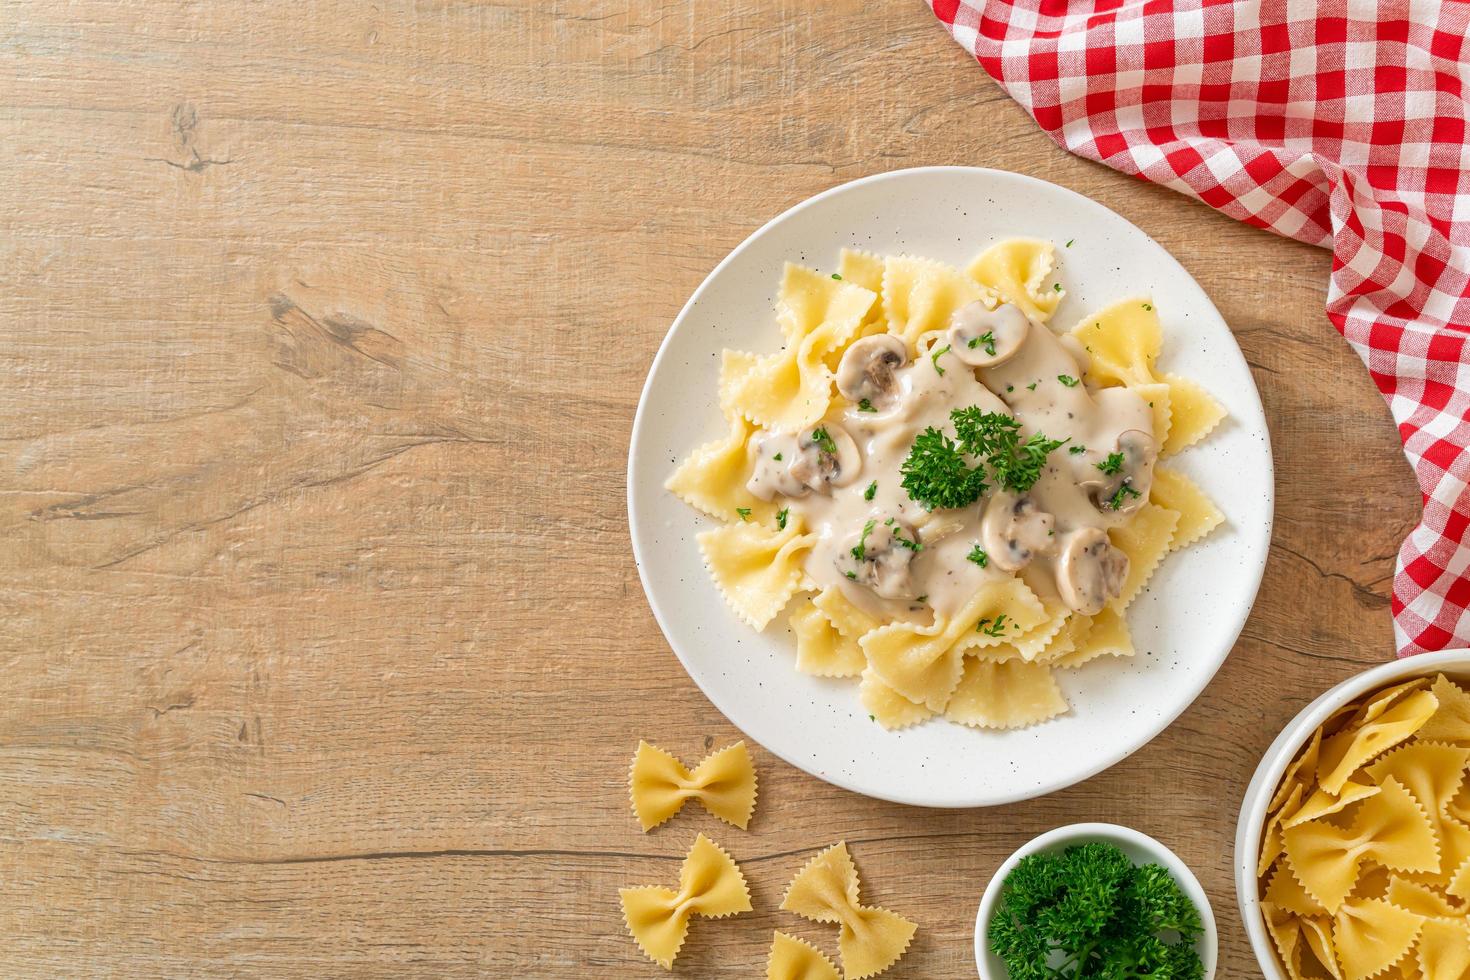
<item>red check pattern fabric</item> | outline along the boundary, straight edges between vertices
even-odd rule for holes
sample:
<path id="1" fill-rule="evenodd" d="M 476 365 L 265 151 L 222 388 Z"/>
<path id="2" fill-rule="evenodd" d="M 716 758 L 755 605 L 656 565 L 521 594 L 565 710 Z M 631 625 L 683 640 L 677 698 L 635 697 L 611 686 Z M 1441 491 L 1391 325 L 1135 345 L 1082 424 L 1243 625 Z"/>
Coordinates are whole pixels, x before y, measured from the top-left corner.
<path id="1" fill-rule="evenodd" d="M 1423 495 L 1423 519 L 1400 547 L 1391 608 L 1400 656 L 1470 644 L 1470 491 L 1470 184 L 1467 95 L 1470 78 L 1470 3 L 1309 0 L 1186 3 L 1169 0 L 928 0 L 956 41 L 1063 147 L 1073 153 L 1183 192 L 1250 224 L 1333 251 L 1326 315 L 1360 355 L 1392 412 Z"/>

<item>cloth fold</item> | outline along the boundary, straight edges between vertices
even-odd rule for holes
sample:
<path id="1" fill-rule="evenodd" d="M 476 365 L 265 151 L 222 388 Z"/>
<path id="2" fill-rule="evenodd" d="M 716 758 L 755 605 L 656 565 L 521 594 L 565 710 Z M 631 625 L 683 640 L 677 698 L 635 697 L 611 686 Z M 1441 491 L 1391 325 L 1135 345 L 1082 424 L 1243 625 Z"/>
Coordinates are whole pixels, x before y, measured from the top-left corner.
<path id="1" fill-rule="evenodd" d="M 1400 657 L 1470 643 L 1470 315 L 1470 146 L 1467 142 L 1470 4 L 1320 0 L 1262 3 L 1081 0 L 927 0 L 950 34 L 1065 150 L 1188 194 L 1239 220 L 1334 252 L 1325 315 L 1361 356 L 1392 412 L 1425 501 L 1422 520 L 1400 547 L 1391 608 Z"/>

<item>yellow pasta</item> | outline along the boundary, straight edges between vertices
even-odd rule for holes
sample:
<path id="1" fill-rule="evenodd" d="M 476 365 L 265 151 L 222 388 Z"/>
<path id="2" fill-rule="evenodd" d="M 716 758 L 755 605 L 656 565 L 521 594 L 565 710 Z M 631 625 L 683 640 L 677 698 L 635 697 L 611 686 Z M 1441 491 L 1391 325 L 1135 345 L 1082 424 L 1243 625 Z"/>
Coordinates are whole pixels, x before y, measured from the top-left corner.
<path id="1" fill-rule="evenodd" d="M 711 814 L 741 829 L 746 829 L 755 807 L 757 795 L 757 776 L 747 748 L 743 740 L 710 754 L 691 773 L 674 755 L 640 740 L 630 771 L 630 795 L 634 812 L 645 833 L 673 817 L 689 798 L 695 799 Z"/>
<path id="2" fill-rule="evenodd" d="M 1020 633 L 1035 627 L 1046 618 L 1042 604 L 1019 579 L 1007 579 L 991 583 L 980 590 L 956 617 L 926 626 L 909 623 L 894 623 L 869 632 L 860 642 L 875 675 L 906 698 L 941 712 L 963 671 L 962 652 L 957 646 L 963 638 L 973 644 L 999 643 L 1003 640 L 983 635 L 978 639 L 968 634 L 983 632 L 976 627 L 983 622 L 992 630 L 999 621 L 1003 633 L 1008 622 Z"/>
<path id="3" fill-rule="evenodd" d="M 1461 980 L 1470 974 L 1470 921 L 1462 915 L 1454 918 L 1426 918 L 1418 940 L 1416 957 L 1418 968 L 1427 980 Z"/>
<path id="4" fill-rule="evenodd" d="M 665 484 L 666 488 L 697 509 L 728 522 L 738 521 L 741 508 L 747 510 L 751 520 L 767 524 L 773 519 L 776 509 L 773 503 L 760 500 L 749 493 L 746 486 L 753 468 L 747 449 L 747 442 L 755 427 L 740 415 L 730 420 L 730 430 L 727 436 L 699 447 L 683 462 Z"/>
<path id="5" fill-rule="evenodd" d="M 1195 483 L 1180 472 L 1159 466 L 1154 472 L 1150 502 L 1179 514 L 1178 522 L 1168 547 L 1169 551 L 1177 550 L 1197 541 L 1224 522 L 1224 516 Z"/>
<path id="6" fill-rule="evenodd" d="M 886 258 L 883 282 L 882 301 L 889 332 L 904 338 L 911 351 L 915 350 L 919 337 L 928 332 L 946 327 L 955 311 L 977 300 L 988 299 L 986 290 L 968 276 L 951 267 L 925 259 L 908 256 Z"/>
<path id="7" fill-rule="evenodd" d="M 1318 777 L 1321 787 L 1329 793 L 1337 794 L 1353 772 L 1377 756 L 1413 735 L 1435 711 L 1438 701 L 1431 692 L 1417 691 L 1359 727 L 1344 730 L 1326 740 L 1323 745 Z"/>
<path id="8" fill-rule="evenodd" d="M 1011 239 L 996 244 L 982 252 L 966 269 L 970 276 L 999 295 L 1004 301 L 1016 305 L 1033 321 L 1043 323 L 1049 320 L 1065 294 L 1064 290 L 1046 286 L 1055 266 L 1055 247 L 1051 242 L 1031 239 Z"/>
<path id="9" fill-rule="evenodd" d="M 1263 877 L 1279 858 L 1285 853 L 1284 832 L 1282 825 L 1284 819 L 1293 813 L 1300 804 L 1305 788 L 1298 783 L 1291 790 L 1283 804 L 1269 815 L 1263 831 L 1262 851 L 1258 864 L 1257 875 Z"/>
<path id="10" fill-rule="evenodd" d="M 1331 794 L 1319 788 L 1303 801 L 1295 813 L 1282 822 L 1283 829 L 1288 829 L 1297 825 L 1339 813 L 1351 805 L 1381 792 L 1381 786 L 1362 784 L 1350 781 L 1345 783 L 1337 794 Z"/>
<path id="11" fill-rule="evenodd" d="M 1346 830 L 1321 820 L 1297 825 L 1283 832 L 1284 845 L 1291 870 L 1314 898 L 1330 912 L 1336 912 L 1353 887 L 1362 861 L 1369 860 L 1396 871 L 1431 872 L 1439 869 L 1438 847 L 1430 819 L 1402 785 L 1390 776 L 1383 781 L 1380 792 L 1361 804 L 1351 828 Z"/>
<path id="12" fill-rule="evenodd" d="M 866 660 L 856 639 L 843 635 L 814 603 L 806 603 L 798 607 L 790 616 L 789 621 L 796 638 L 797 653 L 796 666 L 799 671 L 815 676 L 830 677 L 852 677 L 861 674 L 866 665 Z"/>
<path id="13" fill-rule="evenodd" d="M 1191 380 L 1166 373 L 1162 377 L 1169 390 L 1170 425 L 1167 436 L 1163 441 L 1162 454 L 1167 456 L 1175 454 L 1201 440 L 1217 427 L 1226 415 L 1224 408 L 1200 386 Z"/>
<path id="14" fill-rule="evenodd" d="M 1341 977 L 1341 969 L 1338 963 L 1336 952 L 1332 944 L 1332 923 L 1326 917 L 1306 916 L 1299 919 L 1303 938 L 1307 949 L 1320 964 L 1324 965 L 1333 977 Z"/>
<path id="15" fill-rule="evenodd" d="M 1137 597 L 1167 552 L 1179 520 L 1179 513 L 1149 502 L 1143 505 L 1128 522 L 1113 529 L 1109 534 L 1113 544 L 1129 557 L 1129 571 L 1120 595 L 1108 605 L 1120 614 Z"/>
<path id="16" fill-rule="evenodd" d="M 892 911 L 860 904 L 860 885 L 858 872 L 843 842 L 822 852 L 799 871 L 788 887 L 780 908 L 818 922 L 839 924 L 839 951 L 844 975 L 850 980 L 859 980 L 882 973 L 902 956 L 916 930 L 915 924 Z"/>
<path id="17" fill-rule="evenodd" d="M 1408 880 L 1398 875 L 1390 874 L 1384 898 L 1393 905 L 1426 917 L 1454 917 L 1466 915 L 1466 910 L 1456 907 L 1443 895 L 1432 888 Z"/>
<path id="18" fill-rule="evenodd" d="M 1336 911 L 1334 925 L 1334 945 L 1342 968 L 1344 980 L 1365 980 L 1379 973 L 1405 956 L 1413 946 L 1424 923 L 1424 918 L 1379 899 L 1365 900 L 1345 903 Z"/>
<path id="19" fill-rule="evenodd" d="M 1441 675 L 1435 681 L 1431 689 L 1439 703 L 1437 710 L 1425 724 L 1418 736 L 1423 739 L 1470 745 L 1470 694 Z"/>
<path id="20" fill-rule="evenodd" d="M 863 250 L 845 248 L 840 252 L 838 272 L 842 280 L 866 289 L 881 297 L 883 289 L 884 259 Z M 887 322 L 882 301 L 874 303 L 865 316 L 863 323 L 858 332 L 859 336 L 886 331 Z"/>
<path id="21" fill-rule="evenodd" d="M 824 589 L 814 597 L 813 603 L 826 617 L 839 632 L 847 637 L 856 639 L 875 629 L 880 625 L 878 621 L 858 608 L 838 589 Z"/>
<path id="22" fill-rule="evenodd" d="M 680 868 L 678 891 L 654 885 L 619 889 L 626 928 L 642 951 L 652 960 L 669 970 L 687 935 L 691 915 L 719 918 L 751 910 L 749 892 L 743 875 L 731 857 L 712 841 L 700 833 Z"/>
<path id="23" fill-rule="evenodd" d="M 841 980 L 841 976 L 833 963 L 819 949 L 798 938 L 779 931 L 775 931 L 767 965 L 767 980 Z"/>
<path id="24" fill-rule="evenodd" d="M 1021 727 L 1049 719 L 1065 712 L 1068 706 L 1053 676 L 1051 666 L 1018 658 L 1000 662 L 976 658 L 965 658 L 962 678 L 945 707 L 945 717 L 972 727 L 1003 729 Z"/>
<path id="25" fill-rule="evenodd" d="M 1393 750 L 1368 767 L 1365 772 L 1376 782 L 1381 783 L 1390 776 L 1406 787 L 1427 813 L 1441 838 L 1440 825 L 1445 820 L 1448 804 L 1462 785 L 1466 768 L 1470 763 L 1470 748 L 1418 740 Z"/>
<path id="26" fill-rule="evenodd" d="M 1135 650 L 1125 618 L 1114 608 L 1106 607 L 1094 617 L 1073 616 L 1078 623 L 1078 632 L 1074 644 L 1074 649 L 1056 661 L 1054 665 L 1064 668 L 1075 668 L 1103 656 L 1125 658 L 1135 656 Z"/>
<path id="27" fill-rule="evenodd" d="M 897 730 L 917 724 L 934 716 L 934 712 L 924 705 L 909 701 L 878 678 L 870 667 L 863 671 L 859 688 L 859 700 L 872 719 L 888 730 Z"/>
<path id="28" fill-rule="evenodd" d="M 1262 900 L 1299 916 L 1321 916 L 1326 914 L 1327 910 L 1307 892 L 1298 879 L 1286 868 L 1279 868 L 1272 875 L 1262 894 Z"/>
<path id="29" fill-rule="evenodd" d="M 800 561 L 803 552 L 813 544 L 814 537 L 800 534 L 799 525 L 792 521 L 784 531 L 777 531 L 757 523 L 742 522 L 699 533 L 697 540 L 715 582 L 736 614 L 755 630 L 762 630 L 802 586 L 805 576 Z"/>

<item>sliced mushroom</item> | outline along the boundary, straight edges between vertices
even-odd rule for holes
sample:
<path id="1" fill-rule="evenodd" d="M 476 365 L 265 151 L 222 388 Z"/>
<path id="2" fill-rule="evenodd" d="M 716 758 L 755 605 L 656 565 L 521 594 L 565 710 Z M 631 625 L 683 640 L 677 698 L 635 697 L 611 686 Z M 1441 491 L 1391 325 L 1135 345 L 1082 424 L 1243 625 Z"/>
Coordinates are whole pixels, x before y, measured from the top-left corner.
<path id="1" fill-rule="evenodd" d="M 903 338 L 890 334 L 879 334 L 859 339 L 850 345 L 844 353 L 836 373 L 836 383 L 839 391 L 852 402 L 861 405 L 865 400 L 869 406 L 882 410 L 890 406 L 900 393 L 895 371 L 909 361 L 907 346 Z"/>
<path id="2" fill-rule="evenodd" d="M 1052 515 L 1040 509 L 1030 496 L 1019 496 L 999 491 L 989 502 L 981 523 L 981 533 L 985 549 L 996 566 L 1005 571 L 1018 571 L 1040 554 L 1049 554 L 1054 546 L 1054 519 Z"/>
<path id="3" fill-rule="evenodd" d="M 1063 600 L 1071 609 L 1086 615 L 1095 615 L 1103 609 L 1107 602 L 1120 595 L 1129 571 L 1129 557 L 1112 544 L 1104 531 L 1093 527 L 1083 527 L 1070 534 L 1062 548 L 1056 571 L 1058 590 Z"/>
<path id="4" fill-rule="evenodd" d="M 953 312 L 948 335 L 948 342 L 954 355 L 968 365 L 976 367 L 991 367 L 1001 364 L 1015 355 L 1025 341 L 1031 322 L 1020 309 L 1012 304 L 1002 304 L 994 310 L 988 310 L 981 301 L 975 301 Z"/>
<path id="5" fill-rule="evenodd" d="M 1147 500 L 1151 486 L 1153 469 L 1158 456 L 1158 445 L 1149 433 L 1136 429 L 1128 429 L 1119 434 L 1113 451 L 1100 462 L 1092 464 L 1088 478 L 1079 483 L 1087 492 L 1094 506 L 1102 513 L 1131 514 Z"/>
<path id="6" fill-rule="evenodd" d="M 829 492 L 830 488 L 844 486 L 855 480 L 861 469 L 861 458 L 855 442 L 845 429 L 832 423 L 823 423 L 802 432 L 795 438 L 796 448 L 790 467 L 791 476 L 819 494 Z"/>
<path id="7" fill-rule="evenodd" d="M 795 437 L 789 434 L 768 432 L 761 430 L 751 437 L 749 445 L 753 458 L 753 468 L 745 488 L 754 496 L 763 500 L 772 500 L 778 494 L 789 497 L 803 497 L 810 493 L 810 488 L 792 473 L 792 467 L 798 456 Z"/>
<path id="8" fill-rule="evenodd" d="M 923 547 L 915 530 L 905 522 L 895 518 L 880 519 L 874 518 L 866 522 L 861 530 L 846 542 L 836 561 L 836 567 L 851 581 L 866 586 L 882 598 L 895 599 L 912 598 L 910 565 L 914 557 Z"/>

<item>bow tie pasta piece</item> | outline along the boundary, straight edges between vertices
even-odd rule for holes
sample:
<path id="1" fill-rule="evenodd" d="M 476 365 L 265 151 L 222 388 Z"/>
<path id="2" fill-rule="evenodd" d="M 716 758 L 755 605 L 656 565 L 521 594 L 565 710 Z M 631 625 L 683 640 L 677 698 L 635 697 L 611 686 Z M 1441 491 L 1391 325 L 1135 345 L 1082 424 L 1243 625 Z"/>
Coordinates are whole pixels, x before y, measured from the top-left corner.
<path id="1" fill-rule="evenodd" d="M 838 273 L 842 280 L 869 290 L 880 297 L 883 289 L 884 258 L 863 250 L 843 248 L 839 257 Z M 886 332 L 887 322 L 882 302 L 875 302 L 866 314 L 858 335 L 862 336 L 878 332 Z"/>
<path id="2" fill-rule="evenodd" d="M 802 586 L 805 580 L 801 556 L 815 544 L 815 535 L 801 534 L 800 521 L 791 521 L 784 531 L 749 522 L 736 523 L 699 533 L 696 537 L 712 577 L 728 604 L 740 619 L 758 631 L 762 630 Z"/>
<path id="3" fill-rule="evenodd" d="M 1415 959 L 1425 980 L 1458 980 L 1470 974 L 1470 921 L 1461 916 L 1456 918 L 1430 918 L 1425 921 L 1417 943 Z"/>
<path id="4" fill-rule="evenodd" d="M 1353 888 L 1362 862 L 1367 859 L 1393 870 L 1413 872 L 1438 872 L 1441 858 L 1430 818 L 1402 785 L 1390 776 L 1383 781 L 1380 792 L 1362 803 L 1349 830 L 1319 820 L 1301 824 L 1282 832 L 1289 867 L 1311 895 L 1330 912 L 1336 913 Z"/>
<path id="5" fill-rule="evenodd" d="M 1447 807 L 1463 783 L 1466 768 L 1470 763 L 1470 746 L 1456 746 L 1424 741 L 1420 739 L 1393 750 L 1365 769 L 1367 773 L 1376 783 L 1392 776 L 1412 794 L 1429 815 L 1437 830 L 1446 816 Z"/>
<path id="6" fill-rule="evenodd" d="M 1129 562 L 1128 572 L 1120 594 L 1108 605 L 1121 614 L 1140 592 L 1169 550 L 1180 516 L 1178 512 L 1147 502 L 1125 523 L 1112 529 L 1108 534 L 1112 544 L 1127 555 Z"/>
<path id="7" fill-rule="evenodd" d="M 777 314 L 788 344 L 782 352 L 762 357 L 738 354 L 728 357 L 721 379 L 721 403 L 766 428 L 785 431 L 796 430 L 816 422 L 826 413 L 831 401 L 833 375 L 824 358 L 852 340 L 877 297 L 873 292 L 788 263 L 781 288 Z"/>
<path id="8" fill-rule="evenodd" d="M 743 740 L 707 756 L 692 773 L 673 755 L 644 741 L 640 742 L 630 769 L 630 795 L 634 812 L 645 833 L 677 814 L 688 799 L 696 799 L 711 814 L 743 830 L 747 828 L 757 800 L 757 776 L 748 750 Z"/>
<path id="9" fill-rule="evenodd" d="M 1047 618 L 1042 603 L 1020 579 L 1010 578 L 985 584 L 954 617 L 946 619 L 938 617 L 931 626 L 903 622 L 890 624 L 866 634 L 860 642 L 871 668 L 879 679 L 910 701 L 927 705 L 932 710 L 941 712 L 963 673 L 961 641 L 982 645 L 995 645 L 1038 626 Z M 970 633 L 983 633 L 983 638 L 970 637 Z"/>
<path id="10" fill-rule="evenodd" d="M 861 674 L 866 666 L 866 660 L 856 639 L 843 635 L 821 609 L 812 603 L 805 603 L 790 614 L 789 621 L 796 639 L 796 667 L 798 671 L 815 676 L 828 677 L 853 677 Z"/>
<path id="11" fill-rule="evenodd" d="M 1467 910 L 1456 906 L 1443 895 L 1428 886 L 1410 881 L 1403 877 L 1389 873 L 1388 886 L 1383 896 L 1385 900 L 1398 907 L 1426 917 L 1462 917 L 1467 914 Z"/>
<path id="12" fill-rule="evenodd" d="M 1061 288 L 1050 288 L 1046 284 L 1055 267 L 1055 246 L 1049 241 L 1029 239 L 1010 239 L 991 246 L 974 259 L 966 270 L 971 277 L 1000 296 L 1003 301 L 1018 306 L 1033 322 L 1044 323 L 1050 319 L 1065 293 Z"/>
<path id="13" fill-rule="evenodd" d="M 1342 811 L 1353 804 L 1381 792 L 1381 786 L 1346 782 L 1338 794 L 1330 794 L 1319 788 L 1303 801 L 1294 814 L 1282 822 L 1283 829 L 1289 829 L 1303 823 L 1323 818 Z"/>
<path id="14" fill-rule="evenodd" d="M 839 843 L 821 853 L 799 871 L 788 887 L 780 907 L 814 921 L 840 924 L 839 948 L 843 971 L 848 980 L 859 980 L 882 973 L 902 956 L 916 931 L 916 925 L 893 912 L 881 908 L 862 906 L 859 900 L 859 876 L 844 843 Z"/>
<path id="15" fill-rule="evenodd" d="M 841 980 L 841 976 L 833 963 L 818 949 L 805 941 L 776 930 L 767 965 L 767 980 Z"/>
<path id="16" fill-rule="evenodd" d="M 880 680 L 870 667 L 863 671 L 859 688 L 859 701 L 869 713 L 871 718 L 887 730 L 896 730 L 912 726 L 933 717 L 935 713 L 923 704 L 909 701 Z"/>
<path id="17" fill-rule="evenodd" d="M 1274 906 L 1298 916 L 1326 916 L 1326 909 L 1304 889 L 1300 882 L 1288 868 L 1278 868 L 1271 876 L 1270 880 L 1262 894 L 1262 900 L 1270 903 Z"/>
<path id="18" fill-rule="evenodd" d="M 1377 898 L 1343 904 L 1335 914 L 1333 939 L 1344 980 L 1365 980 L 1380 973 L 1403 958 L 1413 947 L 1426 919 Z"/>
<path id="19" fill-rule="evenodd" d="M 1094 617 L 1075 615 L 1069 619 L 1068 624 L 1055 642 L 1065 646 L 1070 632 L 1072 648 L 1050 663 L 1063 669 L 1074 669 L 1102 656 L 1125 658 L 1134 656 L 1136 651 L 1125 618 L 1114 609 L 1106 607 Z M 1046 660 L 1044 652 L 1037 660 Z"/>
<path id="20" fill-rule="evenodd" d="M 995 301 L 982 286 L 966 275 L 944 264 L 911 256 L 896 256 L 885 259 L 882 300 L 889 332 L 902 337 L 912 352 L 923 334 L 947 328 L 955 311 L 978 300 L 993 308 Z"/>
<path id="21" fill-rule="evenodd" d="M 1167 549 L 1172 552 L 1193 543 L 1207 535 L 1224 521 L 1224 516 L 1196 484 L 1180 472 L 1156 466 L 1149 498 L 1151 503 L 1179 514 L 1178 522 Z"/>
<path id="22" fill-rule="evenodd" d="M 1348 727 L 1324 741 L 1318 769 L 1318 782 L 1327 793 L 1337 794 L 1355 771 L 1384 752 L 1413 736 L 1435 712 L 1439 702 L 1430 691 L 1418 690 L 1359 727 Z"/>
<path id="23" fill-rule="evenodd" d="M 748 441 L 755 428 L 747 419 L 737 416 L 730 420 L 730 430 L 728 436 L 697 447 L 664 484 L 667 489 L 698 510 L 727 522 L 740 520 L 740 510 L 747 510 L 750 520 L 762 523 L 772 522 L 776 509 L 775 504 L 755 497 L 745 489 L 755 466 L 748 449 Z"/>
<path id="24" fill-rule="evenodd" d="M 1068 705 L 1055 680 L 1050 666 L 1018 658 L 997 662 L 978 657 L 966 657 L 962 678 L 944 710 L 946 718 L 973 727 L 999 729 L 1019 728 L 1052 718 L 1068 710 Z"/>
<path id="25" fill-rule="evenodd" d="M 857 639 L 881 625 L 877 620 L 860 609 L 847 598 L 839 588 L 825 588 L 814 596 L 813 603 L 841 634 L 850 638 Z"/>
<path id="26" fill-rule="evenodd" d="M 681 866 L 678 892 L 659 886 L 638 887 L 619 889 L 626 927 L 647 957 L 669 970 L 686 937 L 691 915 L 717 919 L 752 909 L 744 877 L 735 862 L 718 846 L 700 833 Z"/>
<path id="27" fill-rule="evenodd" d="M 1226 413 L 1216 400 L 1191 380 L 1168 374 L 1155 376 L 1154 365 L 1162 343 L 1162 329 L 1152 302 L 1142 297 L 1120 302 L 1086 318 L 1071 333 L 1085 347 L 1092 360 L 1085 374 L 1090 381 L 1100 386 L 1121 385 L 1136 387 L 1162 383 L 1168 386 L 1169 423 L 1166 437 L 1162 439 L 1161 455 L 1169 456 L 1201 440 L 1218 425 Z"/>
<path id="28" fill-rule="evenodd" d="M 1419 732 L 1419 738 L 1470 746 L 1470 693 L 1450 680 L 1445 675 L 1439 674 L 1430 688 L 1439 701 L 1439 708 Z"/>

